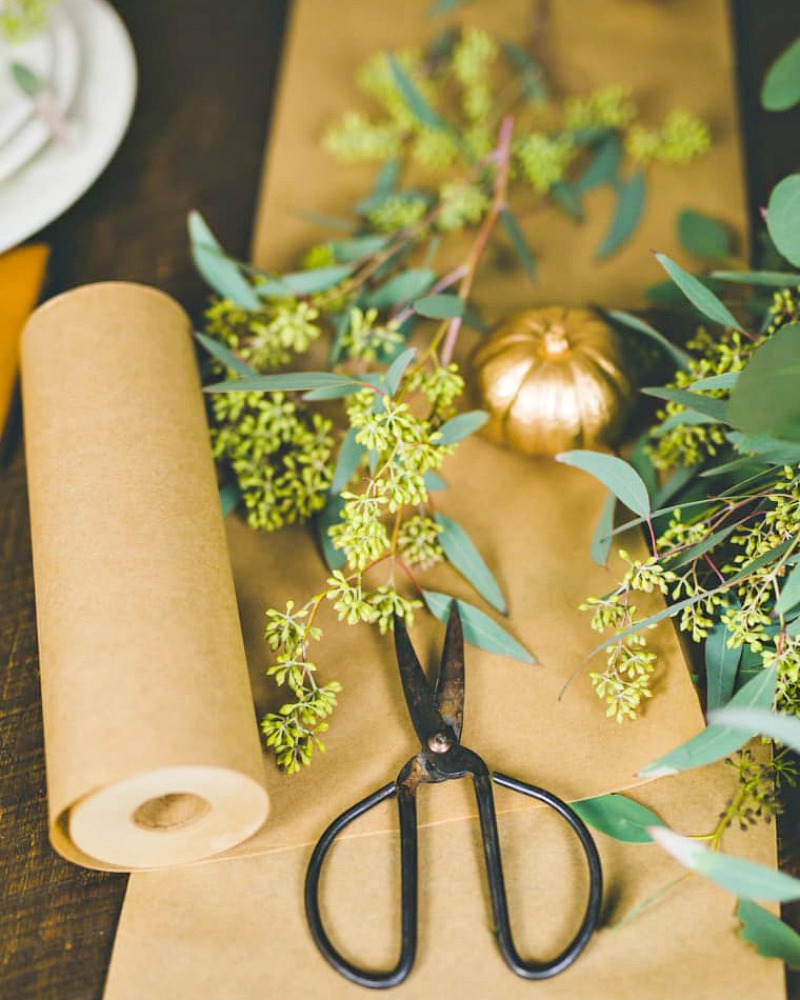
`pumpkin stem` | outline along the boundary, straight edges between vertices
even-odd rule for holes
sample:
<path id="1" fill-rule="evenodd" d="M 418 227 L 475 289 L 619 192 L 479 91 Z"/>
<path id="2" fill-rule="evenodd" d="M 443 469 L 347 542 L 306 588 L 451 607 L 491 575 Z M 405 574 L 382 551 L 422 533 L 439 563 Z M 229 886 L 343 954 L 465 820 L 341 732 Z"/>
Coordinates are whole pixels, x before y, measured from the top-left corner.
<path id="1" fill-rule="evenodd" d="M 563 327 L 560 325 L 555 325 L 545 330 L 543 336 L 543 348 L 544 354 L 548 357 L 556 357 L 561 355 L 569 350 L 570 344 Z"/>

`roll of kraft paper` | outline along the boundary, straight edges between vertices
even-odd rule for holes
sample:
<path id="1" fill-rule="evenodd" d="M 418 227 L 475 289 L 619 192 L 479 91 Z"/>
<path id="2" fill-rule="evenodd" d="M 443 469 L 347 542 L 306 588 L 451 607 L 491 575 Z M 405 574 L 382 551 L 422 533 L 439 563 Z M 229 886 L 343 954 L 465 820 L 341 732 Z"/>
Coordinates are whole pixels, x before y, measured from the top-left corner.
<path id="1" fill-rule="evenodd" d="M 68 859 L 93 868 L 130 870 L 189 862 L 215 855 L 246 839 L 264 823 L 268 808 L 262 757 L 188 317 L 171 298 L 153 289 L 125 283 L 102 283 L 71 291 L 39 307 L 24 328 L 22 350 L 23 397 L 42 689 L 51 842 Z"/>

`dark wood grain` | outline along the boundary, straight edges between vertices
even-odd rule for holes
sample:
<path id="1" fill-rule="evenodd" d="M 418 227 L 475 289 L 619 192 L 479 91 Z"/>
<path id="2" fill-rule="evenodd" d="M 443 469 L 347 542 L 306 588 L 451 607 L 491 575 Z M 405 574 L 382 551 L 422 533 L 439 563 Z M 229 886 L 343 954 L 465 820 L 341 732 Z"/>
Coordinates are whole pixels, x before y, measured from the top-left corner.
<path id="1" fill-rule="evenodd" d="M 157 285 L 177 297 L 192 314 L 198 314 L 204 294 L 187 258 L 185 216 L 193 206 L 202 210 L 227 247 L 235 254 L 246 253 L 288 0 L 117 0 L 116 6 L 130 29 L 139 58 L 140 92 L 130 132 L 108 170 L 80 202 L 43 234 L 54 250 L 47 294 L 95 280 L 126 279 Z M 6 438 L 0 470 L 0 999 L 13 1000 L 100 1000 L 126 878 L 85 871 L 58 859 L 47 843 L 43 754 L 34 609 L 24 471 L 17 425 Z M 797 168 L 800 157 L 800 122 L 797 115 L 766 116 L 757 109 L 757 91 L 765 66 L 800 29 L 800 6 L 792 0 L 736 0 L 733 7 L 738 34 L 753 218 L 777 178 Z M 794 795 L 780 828 L 783 866 L 800 875 L 800 796 Z M 800 1000 L 800 977 L 789 977 L 789 996 Z M 800 906 L 785 911 L 795 927 L 800 928 Z"/>

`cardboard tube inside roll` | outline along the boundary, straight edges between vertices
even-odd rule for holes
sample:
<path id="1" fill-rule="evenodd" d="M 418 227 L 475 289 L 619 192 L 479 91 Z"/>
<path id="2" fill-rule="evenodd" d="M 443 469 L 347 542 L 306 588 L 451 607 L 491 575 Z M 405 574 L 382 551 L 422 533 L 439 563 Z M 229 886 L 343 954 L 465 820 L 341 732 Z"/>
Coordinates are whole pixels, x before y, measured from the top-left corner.
<path id="1" fill-rule="evenodd" d="M 68 859 L 98 869 L 137 869 L 192 861 L 218 854 L 247 838 L 263 824 L 268 808 L 262 757 L 188 317 L 171 298 L 153 289 L 126 283 L 104 283 L 73 290 L 43 305 L 31 316 L 22 338 L 22 381 L 52 845 Z"/>

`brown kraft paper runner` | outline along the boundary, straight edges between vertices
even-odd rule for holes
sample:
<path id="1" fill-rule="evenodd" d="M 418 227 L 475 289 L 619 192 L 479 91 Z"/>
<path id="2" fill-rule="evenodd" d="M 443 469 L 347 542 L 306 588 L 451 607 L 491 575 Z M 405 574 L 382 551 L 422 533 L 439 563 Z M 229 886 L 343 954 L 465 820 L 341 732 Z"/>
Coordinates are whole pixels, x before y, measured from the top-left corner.
<path id="1" fill-rule="evenodd" d="M 621 728 L 605 720 L 583 670 L 560 702 L 556 694 L 596 641 L 575 605 L 588 594 L 606 591 L 615 577 L 591 565 L 587 545 L 603 494 L 586 478 L 548 462 L 529 463 L 475 440 L 445 470 L 451 487 L 441 505 L 476 537 L 511 600 L 510 628 L 538 654 L 541 666 L 529 667 L 468 649 L 465 741 L 483 753 L 491 765 L 574 798 L 632 785 L 639 763 L 684 740 L 702 721 L 676 640 L 667 625 L 652 637 L 663 652 L 654 701 L 638 724 Z M 106 997 L 250 997 L 292 992 L 305 996 L 364 995 L 332 973 L 313 949 L 301 914 L 302 880 L 310 844 L 334 814 L 389 778 L 414 748 L 388 644 L 367 631 L 328 627 L 321 669 L 344 680 L 345 690 L 327 740 L 329 752 L 297 779 L 268 773 L 273 815 L 262 832 L 238 851 L 271 854 L 131 877 Z M 465 789 L 441 787 L 423 793 L 423 947 L 405 994 L 484 996 L 492 987 L 574 998 L 781 997 L 782 968 L 760 959 L 733 934 L 732 898 L 693 876 L 649 912 L 620 931 L 602 931 L 581 961 L 563 977 L 533 986 L 516 980 L 499 961 L 487 926 L 485 890 L 479 888 L 472 807 Z M 575 232 L 548 216 L 539 287 L 499 275 L 479 287 L 488 318 L 533 301 L 600 301 L 631 306 L 643 286 L 658 278 L 645 254 L 649 244 L 671 252 L 675 210 L 690 192 L 697 205 L 743 228 L 743 188 L 732 92 L 730 43 L 722 2 L 677 0 L 669 5 L 610 0 L 598 19 L 595 6 L 566 1 L 553 6 L 553 51 L 576 59 L 596 84 L 622 79 L 642 86 L 658 110 L 664 92 L 712 118 L 717 145 L 699 174 L 676 173 L 668 209 L 661 206 L 672 179 L 660 175 L 641 238 L 616 260 L 596 269 L 588 250 L 600 234 L 587 227 L 585 253 L 576 251 Z M 347 2 L 337 8 L 335 32 L 319 0 L 296 2 L 254 244 L 257 264 L 290 267 L 298 250 L 320 236 L 291 215 L 291 208 L 339 211 L 364 190 L 365 177 L 349 179 L 318 148 L 320 126 L 357 100 L 351 85 L 353 65 L 382 45 L 403 43 L 421 5 L 409 4 L 403 20 L 388 5 Z M 388 805 L 335 851 L 325 890 L 339 904 L 327 910 L 335 938 L 350 956 L 379 964 L 393 960 L 395 940 L 385 920 L 374 919 L 370 896 L 349 896 L 344 882 L 392 902 L 386 919 L 397 917 L 395 817 Z M 264 606 L 312 594 L 324 572 L 308 535 L 255 536 L 236 519 L 228 519 L 229 541 L 256 699 L 261 708 L 272 696 L 261 674 L 269 661 L 261 637 Z M 559 859 L 546 812 L 520 809 L 505 795 L 497 797 L 514 908 L 533 906 L 532 917 L 522 916 L 521 946 L 527 953 L 564 939 L 566 917 L 550 926 L 541 916 L 559 911 L 575 858 Z M 712 827 L 734 779 L 721 766 L 639 788 L 635 794 L 683 833 L 702 832 Z M 608 916 L 621 915 L 680 874 L 677 866 L 654 847 L 623 846 L 598 835 L 606 867 Z M 774 833 L 763 827 L 730 841 L 729 849 L 765 863 L 775 862 Z M 413 634 L 426 662 L 438 647 L 441 629 L 421 622 Z M 636 37 L 635 59 L 617 42 L 629 16 L 626 44 Z M 568 283 L 544 268 L 548 256 L 554 268 L 571 267 Z M 502 6 L 484 4 L 469 9 L 484 18 Z M 600 67 L 590 58 L 596 47 L 605 53 Z M 541 864 L 528 868 L 534 848 Z"/>
<path id="2" fill-rule="evenodd" d="M 23 394 L 43 703 L 51 841 L 69 859 L 91 867 L 132 869 L 186 862 L 216 854 L 253 834 L 268 813 L 264 775 L 219 501 L 187 316 L 173 300 L 151 288 L 110 282 L 82 288 L 48 302 L 27 322 L 22 345 Z"/>
<path id="3" fill-rule="evenodd" d="M 408 980 L 390 993 L 402 1000 L 484 1000 L 489 997 L 554 1000 L 771 1000 L 784 997 L 782 964 L 762 958 L 736 935 L 733 897 L 696 875 L 690 875 L 653 844 L 626 845 L 596 833 L 605 879 L 603 926 L 571 969 L 552 979 L 533 983 L 515 977 L 504 964 L 494 940 L 477 820 L 431 826 L 420 831 L 420 936 L 417 962 Z M 306 927 L 301 890 L 311 849 L 302 847 L 268 855 L 137 874 L 130 879 L 104 1000 L 278 1000 L 289 995 L 308 1000 L 357 1000 L 367 993 L 336 974 L 317 952 Z M 526 957 L 553 955 L 575 930 L 586 893 L 586 876 L 573 841 L 547 810 L 508 813 L 501 820 L 501 838 L 513 929 L 519 951 Z M 346 839 L 333 849 L 323 881 L 322 911 L 336 944 L 350 960 L 376 969 L 393 966 L 399 946 L 399 840 L 395 834 Z M 638 789 L 635 796 L 683 832 L 705 832 L 736 786 L 732 769 L 722 763 L 698 772 L 653 782 Z M 734 831 L 725 847 L 768 865 L 774 861 L 773 841 L 761 831 Z M 679 879 L 683 879 L 649 907 L 619 927 L 613 926 Z"/>

